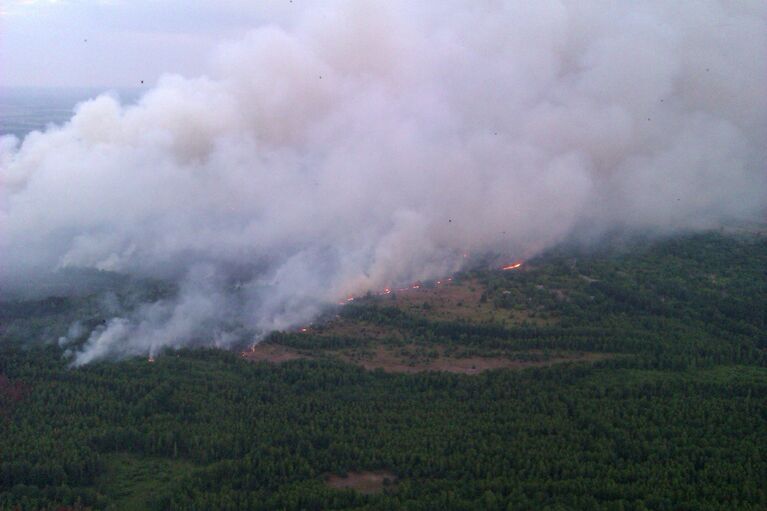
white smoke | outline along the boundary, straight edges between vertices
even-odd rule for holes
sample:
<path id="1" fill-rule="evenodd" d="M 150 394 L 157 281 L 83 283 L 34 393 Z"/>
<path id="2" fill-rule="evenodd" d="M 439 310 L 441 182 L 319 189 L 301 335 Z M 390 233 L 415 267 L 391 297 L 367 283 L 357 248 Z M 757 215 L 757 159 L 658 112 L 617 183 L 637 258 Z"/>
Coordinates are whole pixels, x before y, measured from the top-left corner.
<path id="1" fill-rule="evenodd" d="M 695 2 L 489 1 L 475 2 L 338 2 L 305 9 L 287 25 L 257 28 L 243 40 L 222 45 L 209 76 L 193 79 L 167 75 L 134 106 L 123 106 L 108 94 L 81 104 L 69 123 L 17 140 L 7 136 L 0 141 L 0 217 L 3 287 L 24 285 L 60 267 L 93 268 L 175 280 L 179 285 L 179 297 L 147 304 L 93 332 L 77 362 L 117 355 L 145 354 L 167 346 L 231 343 L 241 331 L 261 333 L 312 319 L 324 305 L 351 293 L 442 275 L 461 266 L 462 254 L 495 251 L 525 257 L 581 230 L 634 229 L 661 231 L 709 227 L 726 220 L 759 218 L 767 205 L 767 3 L 704 0 Z"/>

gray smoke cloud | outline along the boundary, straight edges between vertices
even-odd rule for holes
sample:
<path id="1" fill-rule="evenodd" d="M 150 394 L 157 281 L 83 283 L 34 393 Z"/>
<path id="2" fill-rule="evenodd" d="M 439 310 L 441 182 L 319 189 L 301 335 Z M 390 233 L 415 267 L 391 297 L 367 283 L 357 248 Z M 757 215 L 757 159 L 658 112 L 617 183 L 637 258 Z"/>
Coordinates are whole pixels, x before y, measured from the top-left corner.
<path id="1" fill-rule="evenodd" d="M 258 28 L 243 39 L 222 45 L 207 77 L 166 76 L 134 105 L 126 106 L 107 94 L 81 104 L 70 121 L 18 140 L 7 136 L 0 141 L 0 218 L 3 288 L 27 285 L 60 268 L 95 268 L 177 282 L 179 295 L 143 305 L 92 332 L 75 363 L 193 344 L 229 345 L 236 339 L 306 322 L 344 296 L 408 281 L 438 277 L 461 267 L 464 252 L 529 256 L 578 232 L 633 229 L 667 232 L 710 227 L 722 221 L 758 219 L 767 207 L 767 3 L 704 0 L 693 2 L 560 1 L 406 2 L 337 2 L 306 8 L 289 23 Z"/>

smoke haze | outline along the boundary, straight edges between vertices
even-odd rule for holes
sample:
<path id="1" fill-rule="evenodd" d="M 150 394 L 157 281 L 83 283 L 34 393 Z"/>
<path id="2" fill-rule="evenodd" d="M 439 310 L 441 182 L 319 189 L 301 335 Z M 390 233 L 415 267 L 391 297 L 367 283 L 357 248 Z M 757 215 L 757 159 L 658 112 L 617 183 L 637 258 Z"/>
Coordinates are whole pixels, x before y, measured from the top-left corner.
<path id="1" fill-rule="evenodd" d="M 145 304 L 93 331 L 75 362 L 153 352 L 167 345 L 210 344 L 225 346 L 249 336 L 310 321 L 327 304 L 354 293 L 443 275 L 461 267 L 464 252 L 527 257 L 575 234 L 622 230 L 666 232 L 712 227 L 723 221 L 761 218 L 767 204 L 767 6 L 762 2 L 576 2 L 337 2 L 304 8 L 287 24 L 260 27 L 241 40 L 222 44 L 206 77 L 165 76 L 133 106 L 122 106 L 116 97 L 104 95 L 80 104 L 70 122 L 18 138 L 0 138 L 0 284 L 5 291 L 29 286 L 64 268 L 91 268 L 174 281 L 178 296 Z"/>

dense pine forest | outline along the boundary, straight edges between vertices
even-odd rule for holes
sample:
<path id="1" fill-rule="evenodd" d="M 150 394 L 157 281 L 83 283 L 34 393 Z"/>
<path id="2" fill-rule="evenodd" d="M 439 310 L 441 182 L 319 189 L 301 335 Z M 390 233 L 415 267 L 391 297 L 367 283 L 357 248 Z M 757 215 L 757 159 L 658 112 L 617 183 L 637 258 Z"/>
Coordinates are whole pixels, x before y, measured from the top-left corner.
<path id="1" fill-rule="evenodd" d="M 599 250 L 563 247 L 526 262 L 517 272 L 478 268 L 454 276 L 450 286 L 470 285 L 478 297 L 453 316 L 437 316 L 432 301 L 400 307 L 402 297 L 369 296 L 328 314 L 345 327 L 274 333 L 266 341 L 298 355 L 281 363 L 249 360 L 238 351 L 203 349 L 165 352 L 149 363 L 146 358 L 98 362 L 75 368 L 57 340 L 78 320 L 84 333 L 104 319 L 97 295 L 0 303 L 0 509 L 199 510 L 319 510 L 328 509 L 391 510 L 767 510 L 767 238 L 759 235 L 710 233 L 663 240 L 614 244 Z M 442 371 L 397 372 L 363 367 L 353 360 L 382 346 L 413 358 L 500 358 L 528 363 L 468 374 Z M 375 471 L 388 475 L 378 492 L 331 487 L 328 478 Z M 126 295 L 172 292 L 152 286 Z"/>

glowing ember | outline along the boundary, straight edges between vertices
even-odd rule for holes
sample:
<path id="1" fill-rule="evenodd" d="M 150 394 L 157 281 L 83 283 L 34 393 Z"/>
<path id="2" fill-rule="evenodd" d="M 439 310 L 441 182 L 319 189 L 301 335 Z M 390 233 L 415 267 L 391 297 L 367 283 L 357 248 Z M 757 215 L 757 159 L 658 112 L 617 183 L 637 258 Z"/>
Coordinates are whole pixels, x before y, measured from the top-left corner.
<path id="1" fill-rule="evenodd" d="M 508 265 L 504 266 L 500 269 L 505 270 L 512 270 L 517 269 L 521 267 L 523 263 L 521 261 Z"/>
<path id="2" fill-rule="evenodd" d="M 150 355 L 147 360 L 149 363 L 153 363 L 155 362 L 155 358 L 151 355 Z"/>
<path id="3" fill-rule="evenodd" d="M 403 287 L 394 289 L 387 287 L 380 291 L 371 294 L 375 296 L 383 296 L 392 294 L 395 290 L 398 292 L 409 292 L 407 291 L 422 289 L 423 285 L 421 281 L 416 281 L 408 287 Z M 364 295 L 355 296 L 350 294 L 348 297 L 339 301 L 337 305 L 344 305 Z M 448 278 L 436 281 L 436 285 L 441 285 L 453 281 L 452 277 L 448 277 Z M 299 332 L 306 332 L 307 328 L 301 328 Z M 368 293 L 369 294 L 363 296 L 368 296 L 372 293 Z"/>
<path id="4" fill-rule="evenodd" d="M 304 333 L 308 331 L 308 328 L 304 327 L 305 328 L 301 328 L 300 331 L 300 332 Z"/>

